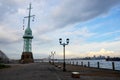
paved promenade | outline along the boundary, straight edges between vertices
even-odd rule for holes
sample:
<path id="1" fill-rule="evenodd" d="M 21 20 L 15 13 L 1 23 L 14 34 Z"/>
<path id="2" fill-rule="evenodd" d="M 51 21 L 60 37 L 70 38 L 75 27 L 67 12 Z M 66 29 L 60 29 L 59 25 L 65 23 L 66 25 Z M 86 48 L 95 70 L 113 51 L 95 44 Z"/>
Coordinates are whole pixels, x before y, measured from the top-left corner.
<path id="1" fill-rule="evenodd" d="M 107 74 L 107 72 L 105 73 L 106 75 L 102 75 L 100 76 L 99 77 L 100 73 L 98 74 L 96 73 L 91 75 L 87 73 L 90 73 L 88 72 L 92 73 L 89 69 L 82 71 L 80 71 L 84 69 L 82 67 L 81 70 L 77 70 L 78 68 L 74 66 L 70 66 L 68 65 L 67 67 L 68 71 L 66 72 L 64 72 L 60 69 L 54 66 L 49 64 L 50 63 L 32 63 L 30 64 L 13 64 L 11 68 L 1 69 L 0 70 L 0 80 L 120 80 L 120 73 L 118 72 L 113 72 L 113 75 L 111 71 L 111 75 L 107 75 Z M 73 78 L 71 76 L 71 72 L 76 70 L 81 72 L 81 77 L 79 79 Z M 96 70 L 92 70 L 93 72 L 94 73 L 95 71 Z M 100 70 L 99 72 L 101 72 Z"/>
<path id="2" fill-rule="evenodd" d="M 58 78 L 56 74 L 54 71 L 54 67 L 51 65 L 44 63 L 33 63 L 31 64 L 20 64 L 16 65 L 16 64 L 11 67 L 13 68 L 9 68 L 0 70 L 0 80 L 59 80 L 59 76 Z"/>

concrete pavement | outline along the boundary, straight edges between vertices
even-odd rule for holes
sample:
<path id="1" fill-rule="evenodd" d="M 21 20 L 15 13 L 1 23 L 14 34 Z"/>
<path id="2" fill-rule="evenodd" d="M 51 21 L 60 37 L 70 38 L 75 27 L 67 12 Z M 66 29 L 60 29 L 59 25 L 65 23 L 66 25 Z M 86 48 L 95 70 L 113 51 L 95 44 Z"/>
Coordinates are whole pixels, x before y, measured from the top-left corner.
<path id="1" fill-rule="evenodd" d="M 67 72 L 63 72 L 62 69 L 60 69 L 54 66 L 55 65 L 51 65 L 48 63 L 33 63 L 29 64 L 14 64 L 10 66 L 12 66 L 11 68 L 1 69 L 0 70 L 0 80 L 120 80 L 120 77 L 116 76 L 111 76 L 111 77 L 107 75 L 102 76 L 96 75 L 91 75 L 93 76 L 89 75 L 92 73 L 93 73 L 93 71 L 95 72 L 97 71 L 92 70 L 90 73 L 90 74 L 87 74 L 86 73 L 86 69 L 83 73 L 82 71 L 82 74 L 79 79 L 76 78 L 72 78 L 71 76 L 71 72 L 76 70 L 78 66 L 76 67 L 74 66 L 70 67 L 71 66 L 68 67 L 67 65 L 67 69 L 68 71 Z M 88 69 L 87 72 L 90 70 L 92 69 Z M 117 73 L 118 75 L 120 74 L 118 73 Z M 70 69 L 69 71 L 68 68 Z"/>
<path id="2" fill-rule="evenodd" d="M 13 67 L 12 68 L 4 69 L 0 70 L 0 80 L 59 80 L 59 77 L 55 74 L 53 70 L 53 66 L 45 63 L 34 63 L 30 64 L 23 64 L 13 65 Z"/>

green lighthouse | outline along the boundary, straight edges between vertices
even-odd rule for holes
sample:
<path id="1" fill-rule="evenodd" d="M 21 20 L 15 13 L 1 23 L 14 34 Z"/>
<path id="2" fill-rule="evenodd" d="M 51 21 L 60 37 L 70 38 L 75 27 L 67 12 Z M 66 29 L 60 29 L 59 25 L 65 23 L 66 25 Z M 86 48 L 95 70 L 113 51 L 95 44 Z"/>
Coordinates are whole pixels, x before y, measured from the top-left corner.
<path id="1" fill-rule="evenodd" d="M 23 50 L 21 58 L 20 62 L 21 60 L 21 63 L 30 63 L 34 62 L 32 51 L 32 42 L 33 36 L 32 35 L 32 31 L 30 27 L 31 16 L 32 17 L 34 18 L 35 15 L 31 15 L 31 2 L 28 9 L 29 9 L 29 15 L 23 18 L 28 18 L 28 25 L 26 29 L 25 28 L 25 32 L 23 36 L 24 41 Z"/>

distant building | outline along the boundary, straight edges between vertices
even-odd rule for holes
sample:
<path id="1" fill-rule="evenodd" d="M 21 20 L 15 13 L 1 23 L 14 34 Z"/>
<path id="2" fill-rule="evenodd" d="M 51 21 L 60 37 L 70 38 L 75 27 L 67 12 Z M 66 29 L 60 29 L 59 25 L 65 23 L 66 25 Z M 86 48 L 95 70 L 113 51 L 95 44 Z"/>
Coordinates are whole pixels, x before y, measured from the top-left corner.
<path id="1" fill-rule="evenodd" d="M 5 54 L 5 53 L 0 50 L 0 63 L 9 63 L 9 59 Z"/>
<path id="2" fill-rule="evenodd" d="M 98 56 L 93 55 L 95 56 L 91 57 L 91 59 L 97 60 L 101 59 L 105 59 L 105 56 L 100 55 Z"/>

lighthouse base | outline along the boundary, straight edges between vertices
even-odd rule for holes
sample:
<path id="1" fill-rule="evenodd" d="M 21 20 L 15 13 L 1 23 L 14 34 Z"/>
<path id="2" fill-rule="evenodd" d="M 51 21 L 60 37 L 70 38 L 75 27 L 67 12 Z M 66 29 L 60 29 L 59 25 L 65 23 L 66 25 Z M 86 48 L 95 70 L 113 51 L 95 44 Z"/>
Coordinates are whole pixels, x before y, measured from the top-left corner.
<path id="1" fill-rule="evenodd" d="M 24 63 L 22 64 L 27 63 L 33 63 L 34 61 L 33 57 L 32 52 L 23 52 L 21 56 L 21 58 L 20 63 Z"/>

